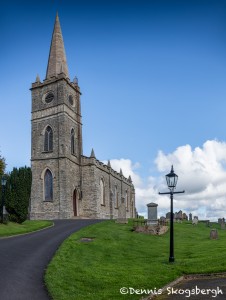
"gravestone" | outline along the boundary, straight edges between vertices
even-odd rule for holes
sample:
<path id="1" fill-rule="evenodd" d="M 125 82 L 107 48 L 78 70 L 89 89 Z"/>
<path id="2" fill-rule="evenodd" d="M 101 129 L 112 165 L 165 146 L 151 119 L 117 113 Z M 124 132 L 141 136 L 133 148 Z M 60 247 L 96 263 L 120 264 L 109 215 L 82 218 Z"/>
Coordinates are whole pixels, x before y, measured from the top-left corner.
<path id="1" fill-rule="evenodd" d="M 192 213 L 189 213 L 189 221 L 192 221 Z"/>
<path id="2" fill-rule="evenodd" d="M 221 229 L 225 229 L 225 219 L 223 217 L 221 224 Z"/>
<path id="3" fill-rule="evenodd" d="M 217 229 L 211 229 L 210 234 L 210 239 L 218 239 L 218 233 Z"/>
<path id="4" fill-rule="evenodd" d="M 129 222 L 128 221 L 126 217 L 126 208 L 125 199 L 123 196 L 121 199 L 121 202 L 118 209 L 118 214 L 117 223 L 125 224 Z"/>
<path id="5" fill-rule="evenodd" d="M 197 217 L 194 217 L 193 221 L 192 222 L 193 225 L 197 225 L 198 224 L 198 220 Z"/>
<path id="6" fill-rule="evenodd" d="M 158 204 L 152 202 L 152 203 L 147 204 L 148 210 L 148 216 L 147 225 L 154 225 L 158 223 L 157 214 L 157 208 Z"/>

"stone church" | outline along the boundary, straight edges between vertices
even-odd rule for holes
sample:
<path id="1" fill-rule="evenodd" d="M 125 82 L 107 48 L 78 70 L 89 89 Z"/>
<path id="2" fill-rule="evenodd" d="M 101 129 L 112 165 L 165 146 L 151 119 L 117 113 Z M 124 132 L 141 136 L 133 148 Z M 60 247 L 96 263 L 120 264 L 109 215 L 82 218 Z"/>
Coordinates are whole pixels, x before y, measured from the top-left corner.
<path id="1" fill-rule="evenodd" d="M 67 219 L 75 217 L 99 218 L 104 219 L 113 219 L 118 217 L 119 208 L 121 203 L 126 206 L 126 218 L 135 217 L 135 190 L 131 178 L 125 178 L 121 170 L 119 174 L 111 168 L 110 160 L 107 165 L 96 159 L 93 149 L 89 157 L 83 155 L 82 125 L 81 108 L 80 98 L 81 94 L 77 79 L 70 81 L 63 40 L 59 19 L 57 14 L 52 37 L 47 68 L 46 77 L 42 83 L 38 75 L 31 88 L 32 98 L 32 133 L 31 154 L 32 184 L 30 206 L 30 219 Z"/>

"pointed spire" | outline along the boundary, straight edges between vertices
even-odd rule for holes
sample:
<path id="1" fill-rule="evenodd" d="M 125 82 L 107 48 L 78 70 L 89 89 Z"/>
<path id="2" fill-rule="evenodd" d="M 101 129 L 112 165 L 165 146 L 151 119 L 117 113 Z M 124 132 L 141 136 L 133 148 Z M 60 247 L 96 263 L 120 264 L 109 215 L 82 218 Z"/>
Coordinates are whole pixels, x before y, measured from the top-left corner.
<path id="1" fill-rule="evenodd" d="M 109 159 L 108 162 L 108 167 L 111 168 L 111 164 Z"/>
<path id="2" fill-rule="evenodd" d="M 90 158 L 96 158 L 95 155 L 93 147 L 91 153 Z"/>
<path id="3" fill-rule="evenodd" d="M 54 28 L 52 38 L 50 50 L 49 55 L 47 70 L 46 74 L 46 78 L 49 78 L 53 76 L 56 76 L 62 72 L 68 77 L 69 77 L 65 51 L 64 46 L 63 38 L 60 25 L 58 14 L 56 16 Z"/>
<path id="4" fill-rule="evenodd" d="M 120 175 L 123 175 L 122 170 L 120 167 Z"/>
<path id="5" fill-rule="evenodd" d="M 36 78 L 36 82 L 40 83 L 40 78 L 38 74 L 37 74 Z"/>
<path id="6" fill-rule="evenodd" d="M 130 183 L 131 181 L 132 183 L 132 180 L 130 174 L 128 179 Z"/>

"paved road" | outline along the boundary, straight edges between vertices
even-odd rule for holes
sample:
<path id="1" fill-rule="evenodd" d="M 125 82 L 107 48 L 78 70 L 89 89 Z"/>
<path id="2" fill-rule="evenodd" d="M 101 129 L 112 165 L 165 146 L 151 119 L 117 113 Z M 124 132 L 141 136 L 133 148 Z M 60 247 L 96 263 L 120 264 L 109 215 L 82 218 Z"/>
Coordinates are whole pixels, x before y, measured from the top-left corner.
<path id="1" fill-rule="evenodd" d="M 48 300 L 50 299 L 44 285 L 43 281 L 44 271 L 60 244 L 71 234 L 85 226 L 99 222 L 99 220 L 54 220 L 55 226 L 38 232 L 31 233 L 27 235 L 20 236 L 3 239 L 0 239 L 0 299 L 5 300 Z"/>

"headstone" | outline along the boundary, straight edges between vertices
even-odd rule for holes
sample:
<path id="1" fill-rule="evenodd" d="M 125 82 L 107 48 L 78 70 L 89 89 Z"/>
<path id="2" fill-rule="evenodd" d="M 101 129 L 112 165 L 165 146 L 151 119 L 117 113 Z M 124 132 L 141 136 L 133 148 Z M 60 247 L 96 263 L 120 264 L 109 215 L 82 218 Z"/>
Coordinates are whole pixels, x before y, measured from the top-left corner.
<path id="1" fill-rule="evenodd" d="M 182 218 L 184 220 L 188 220 L 188 217 L 186 213 L 183 213 Z"/>
<path id="2" fill-rule="evenodd" d="M 166 219 L 170 219 L 171 215 L 171 212 L 167 212 L 169 213 L 166 213 Z"/>
<path id="3" fill-rule="evenodd" d="M 198 220 L 195 216 L 192 222 L 193 225 L 197 225 L 198 224 Z"/>
<path id="4" fill-rule="evenodd" d="M 189 213 L 189 221 L 192 221 L 192 213 Z"/>
<path id="5" fill-rule="evenodd" d="M 129 222 L 128 221 L 126 217 L 126 208 L 125 199 L 123 196 L 121 199 L 121 202 L 118 209 L 118 214 L 117 223 L 125 224 Z"/>
<path id="6" fill-rule="evenodd" d="M 223 217 L 221 224 L 221 229 L 225 229 L 225 219 Z"/>
<path id="7" fill-rule="evenodd" d="M 221 224 L 222 223 L 222 219 L 220 218 L 218 218 L 218 224 Z"/>
<path id="8" fill-rule="evenodd" d="M 152 203 L 147 204 L 148 210 L 148 216 L 147 225 L 154 225 L 158 223 L 157 214 L 157 208 L 158 204 L 152 202 Z"/>
<path id="9" fill-rule="evenodd" d="M 210 234 L 210 239 L 218 239 L 218 233 L 217 229 L 211 229 Z"/>

